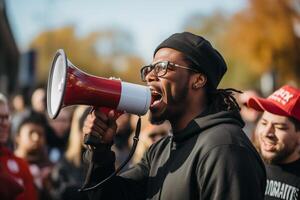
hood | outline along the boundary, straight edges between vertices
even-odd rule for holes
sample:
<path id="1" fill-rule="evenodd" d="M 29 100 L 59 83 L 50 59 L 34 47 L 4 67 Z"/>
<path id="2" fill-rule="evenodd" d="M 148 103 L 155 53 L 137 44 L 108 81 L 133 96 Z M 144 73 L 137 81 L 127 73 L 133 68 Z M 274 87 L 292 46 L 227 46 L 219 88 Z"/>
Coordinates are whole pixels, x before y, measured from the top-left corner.
<path id="1" fill-rule="evenodd" d="M 237 111 L 221 111 L 221 112 L 210 114 L 203 113 L 189 123 L 186 128 L 181 131 L 174 133 L 173 138 L 174 136 L 174 140 L 179 142 L 180 141 L 184 140 L 196 134 L 203 132 L 203 131 L 222 124 L 234 124 L 243 128 L 245 124 L 241 117 L 239 112 Z"/>

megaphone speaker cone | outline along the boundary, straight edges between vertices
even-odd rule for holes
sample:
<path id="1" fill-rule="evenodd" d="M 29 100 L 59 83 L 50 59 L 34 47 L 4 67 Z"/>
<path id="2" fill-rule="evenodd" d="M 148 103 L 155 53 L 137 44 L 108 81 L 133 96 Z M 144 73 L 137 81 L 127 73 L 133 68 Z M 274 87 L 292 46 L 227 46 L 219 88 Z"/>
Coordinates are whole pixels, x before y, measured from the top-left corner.
<path id="1" fill-rule="evenodd" d="M 65 89 L 67 74 L 67 59 L 63 50 L 58 50 L 53 60 L 49 75 L 47 89 L 47 109 L 49 117 L 53 119 L 57 116 L 60 110 L 63 103 L 63 100 Z"/>

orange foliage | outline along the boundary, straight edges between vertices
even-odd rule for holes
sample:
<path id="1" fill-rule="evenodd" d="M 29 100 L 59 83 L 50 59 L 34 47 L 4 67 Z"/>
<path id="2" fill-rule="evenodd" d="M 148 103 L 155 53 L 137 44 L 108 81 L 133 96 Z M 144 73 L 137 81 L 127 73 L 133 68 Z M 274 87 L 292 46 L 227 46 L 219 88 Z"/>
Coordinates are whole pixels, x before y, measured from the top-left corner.
<path id="1" fill-rule="evenodd" d="M 37 51 L 37 75 L 39 83 L 45 83 L 48 77 L 48 74 L 53 57 L 56 51 L 61 48 L 65 50 L 68 58 L 75 66 L 88 73 L 99 76 L 106 77 L 120 77 L 125 80 L 131 82 L 139 82 L 139 69 L 142 64 L 142 59 L 135 55 L 128 54 L 131 50 L 118 43 L 120 38 L 127 41 L 127 34 L 121 31 L 113 30 L 94 32 L 91 33 L 85 37 L 81 38 L 77 37 L 73 27 L 65 27 L 58 29 L 42 33 L 32 42 L 31 47 Z M 98 46 L 103 40 L 108 41 L 111 47 L 106 54 L 103 54 L 97 50 Z M 122 62 L 117 62 L 121 58 Z M 119 71 L 120 67 L 124 70 Z M 127 65 L 125 66 L 119 66 L 121 65 Z"/>

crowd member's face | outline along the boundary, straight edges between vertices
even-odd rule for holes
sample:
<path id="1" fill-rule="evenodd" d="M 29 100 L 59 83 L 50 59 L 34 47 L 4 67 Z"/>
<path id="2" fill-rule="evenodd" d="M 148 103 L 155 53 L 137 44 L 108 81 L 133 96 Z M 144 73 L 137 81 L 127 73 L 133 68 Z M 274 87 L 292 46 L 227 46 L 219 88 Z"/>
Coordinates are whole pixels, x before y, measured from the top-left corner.
<path id="1" fill-rule="evenodd" d="M 297 132 L 293 123 L 286 117 L 273 114 L 265 111 L 258 123 L 255 133 L 255 140 L 257 143 L 259 152 L 264 160 L 268 163 L 272 164 L 287 163 L 297 160 L 300 156 L 300 131 Z"/>
<path id="2" fill-rule="evenodd" d="M 40 113 L 44 113 L 44 112 L 46 108 L 45 100 L 46 96 L 45 90 L 40 88 L 35 91 L 34 92 L 31 99 L 32 105 L 33 110 Z"/>
<path id="3" fill-rule="evenodd" d="M 149 85 L 152 92 L 152 97 L 154 100 L 150 107 L 150 121 L 157 124 L 162 123 L 165 119 L 171 120 L 177 117 L 184 112 L 184 108 L 187 104 L 189 86 L 189 80 L 190 74 L 189 70 L 185 69 L 169 66 L 166 74 L 162 77 L 158 77 L 154 75 L 152 70 L 146 77 L 147 84 Z M 156 53 L 154 58 L 152 64 L 162 61 L 169 61 L 179 65 L 188 67 L 189 65 L 185 59 L 182 53 L 173 49 L 167 48 L 162 48 Z"/>
<path id="4" fill-rule="evenodd" d="M 5 144 L 7 142 L 9 135 L 10 122 L 9 119 L 9 109 L 7 105 L 3 103 L 0 102 L 0 144 Z"/>
<path id="5" fill-rule="evenodd" d="M 25 108 L 25 104 L 24 99 L 22 95 L 16 95 L 13 99 L 13 107 L 16 112 L 23 111 Z"/>
<path id="6" fill-rule="evenodd" d="M 41 151 L 44 147 L 46 143 L 45 140 L 45 132 L 44 128 L 40 125 L 32 123 L 26 123 L 21 127 L 17 137 L 16 140 L 18 147 L 18 149 L 28 153 L 33 153 L 39 151 Z"/>
<path id="7" fill-rule="evenodd" d="M 69 110 L 67 109 L 62 109 L 61 111 L 55 120 L 50 120 L 49 122 L 50 126 L 54 129 L 55 133 L 58 137 L 64 137 L 68 132 L 70 127 L 71 121 L 71 114 Z"/>

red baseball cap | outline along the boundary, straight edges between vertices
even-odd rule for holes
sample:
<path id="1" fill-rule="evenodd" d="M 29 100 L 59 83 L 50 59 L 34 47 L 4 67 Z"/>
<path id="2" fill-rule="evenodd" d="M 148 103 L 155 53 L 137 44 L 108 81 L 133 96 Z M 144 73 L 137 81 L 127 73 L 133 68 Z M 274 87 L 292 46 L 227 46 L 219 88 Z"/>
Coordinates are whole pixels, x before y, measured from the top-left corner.
<path id="1" fill-rule="evenodd" d="M 266 98 L 254 97 L 250 97 L 247 103 L 248 106 L 256 110 L 261 111 L 266 111 L 274 114 L 279 115 L 296 118 L 298 120 L 300 120 L 300 90 L 291 86 L 286 85 L 277 90 L 268 97 L 265 99 Z"/>

